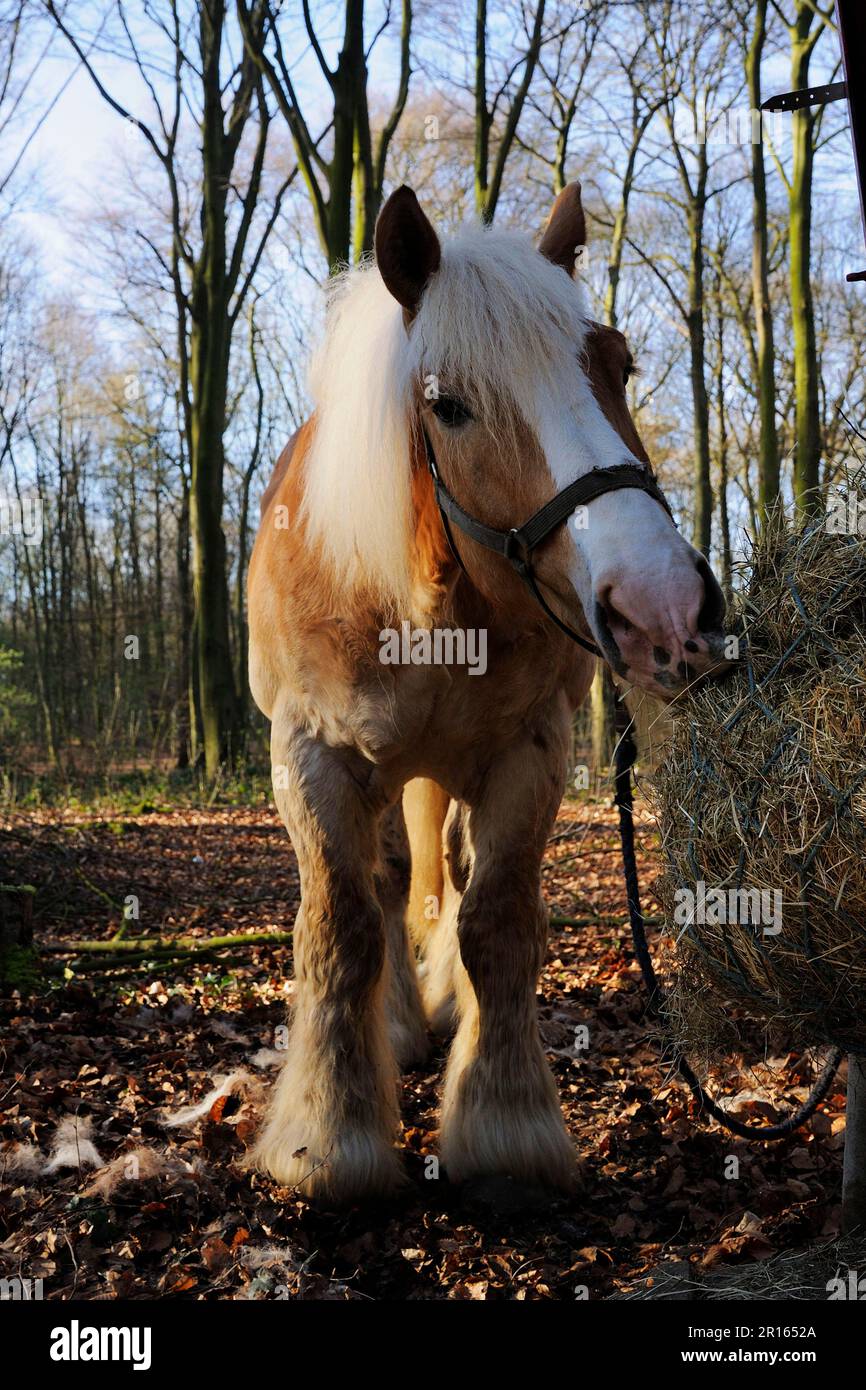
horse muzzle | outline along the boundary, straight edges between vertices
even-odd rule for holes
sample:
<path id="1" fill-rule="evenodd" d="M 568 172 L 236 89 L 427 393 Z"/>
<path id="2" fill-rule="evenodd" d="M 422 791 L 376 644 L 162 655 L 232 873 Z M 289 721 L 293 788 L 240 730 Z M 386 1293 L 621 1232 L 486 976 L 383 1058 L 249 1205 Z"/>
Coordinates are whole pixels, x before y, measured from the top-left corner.
<path id="1" fill-rule="evenodd" d="M 667 702 L 699 682 L 718 678 L 733 665 L 729 640 L 724 632 L 725 598 L 705 558 L 689 548 L 689 560 L 672 568 L 671 572 L 653 584 L 643 575 L 604 579 L 596 590 L 593 627 L 599 645 L 607 662 L 617 674 Z"/>

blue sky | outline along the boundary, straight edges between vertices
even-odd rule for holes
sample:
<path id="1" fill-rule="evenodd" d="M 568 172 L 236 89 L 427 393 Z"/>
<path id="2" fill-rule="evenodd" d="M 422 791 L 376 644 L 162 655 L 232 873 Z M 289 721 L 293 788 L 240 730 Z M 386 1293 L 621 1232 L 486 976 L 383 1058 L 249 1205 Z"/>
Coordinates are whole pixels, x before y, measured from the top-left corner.
<path id="1" fill-rule="evenodd" d="M 64 278 L 80 264 L 80 216 L 118 185 L 124 158 L 148 157 L 142 136 L 124 130 L 122 120 L 107 107 L 85 72 L 78 68 L 25 156 L 29 170 L 38 170 L 40 187 L 25 203 L 24 221 L 48 253 L 45 267 L 50 276 Z M 834 217 L 846 217 L 858 206 L 847 133 L 832 143 L 843 157 L 819 158 L 816 171 L 816 216 L 821 214 L 822 200 L 832 197 Z M 31 86 L 35 108 L 43 109 L 70 77 L 76 61 L 64 39 L 57 35 Z M 290 38 L 285 41 L 311 125 L 316 125 L 324 110 L 319 74 L 304 40 L 293 52 Z M 129 65 L 98 56 L 97 67 L 110 91 L 145 115 L 147 98 Z M 393 88 L 396 65 L 396 37 L 381 40 L 373 56 L 370 90 Z M 765 64 L 764 92 L 786 90 L 790 84 L 787 55 L 782 51 Z M 836 38 L 820 43 L 814 64 L 816 80 L 826 80 L 837 55 Z M 330 62 L 334 59 L 339 16 L 328 10 L 322 29 L 323 43 Z M 84 0 L 74 10 L 76 22 L 101 12 L 103 7 Z M 827 124 L 837 125 L 844 116 L 841 104 L 832 112 Z"/>
<path id="2" fill-rule="evenodd" d="M 26 154 L 26 171 L 39 171 L 39 193 L 25 199 L 21 215 L 30 232 L 47 252 L 46 269 L 53 278 L 65 278 L 80 262 L 78 218 L 117 186 L 126 159 L 151 158 L 141 133 L 125 130 L 123 120 L 107 106 L 62 35 L 56 35 L 37 70 L 28 93 L 34 109 L 42 112 L 57 96 L 57 100 Z M 97 54 L 93 63 L 109 92 L 146 120 L 149 98 L 131 65 Z M 305 40 L 291 56 L 293 75 L 312 128 L 326 120 L 321 77 Z M 381 38 L 371 60 L 371 93 L 379 82 L 385 90 L 392 90 L 396 79 L 396 35 Z M 104 12 L 104 6 L 80 0 L 72 12 L 83 33 L 84 19 Z M 339 40 L 329 37 L 334 28 L 326 23 L 322 29 L 322 43 L 329 62 L 334 62 Z"/>

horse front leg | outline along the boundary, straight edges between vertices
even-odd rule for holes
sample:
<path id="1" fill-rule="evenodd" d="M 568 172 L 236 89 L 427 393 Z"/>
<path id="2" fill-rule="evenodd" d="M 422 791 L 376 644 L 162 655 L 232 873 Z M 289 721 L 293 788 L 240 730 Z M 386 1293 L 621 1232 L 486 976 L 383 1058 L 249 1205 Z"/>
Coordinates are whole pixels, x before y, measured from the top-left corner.
<path id="1" fill-rule="evenodd" d="M 383 807 L 373 791 L 372 765 L 348 750 L 333 749 L 275 722 L 271 740 L 276 801 L 298 857 L 302 899 L 294 931 L 295 996 L 285 1063 L 277 1079 L 266 1122 L 252 1160 L 282 1184 L 300 1187 L 305 1195 L 341 1201 L 388 1191 L 401 1177 L 394 1144 L 398 1123 L 396 1066 L 384 1014 L 386 931 L 374 877 L 378 856 L 378 823 Z"/>
<path id="2" fill-rule="evenodd" d="M 565 785 L 567 718 L 565 710 L 557 708 L 534 717 L 524 737 L 492 764 L 478 792 L 471 798 L 468 825 L 473 854 L 472 874 L 459 911 L 458 936 L 462 971 L 457 994 L 459 1022 L 449 1058 L 443 1102 L 441 1151 L 450 1176 L 457 1181 L 484 1175 L 507 1175 L 525 1184 L 572 1189 L 578 1173 L 574 1149 L 564 1127 L 556 1087 L 540 1043 L 535 995 L 548 937 L 547 913 L 540 896 L 540 863 Z"/>

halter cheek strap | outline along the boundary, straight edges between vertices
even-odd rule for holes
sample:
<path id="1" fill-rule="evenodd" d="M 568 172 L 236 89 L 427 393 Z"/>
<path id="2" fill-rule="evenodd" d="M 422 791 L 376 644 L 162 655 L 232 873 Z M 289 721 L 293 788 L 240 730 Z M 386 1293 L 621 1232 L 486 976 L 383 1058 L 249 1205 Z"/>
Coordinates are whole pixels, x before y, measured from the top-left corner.
<path id="1" fill-rule="evenodd" d="M 541 508 L 521 527 L 503 531 L 490 527 L 465 511 L 446 487 L 439 473 L 431 441 L 426 427 L 422 425 L 425 453 L 445 534 L 454 557 L 462 571 L 469 577 L 455 541 L 451 523 L 479 544 L 505 558 L 524 582 L 538 604 L 555 625 L 573 641 L 595 656 L 603 656 L 598 647 L 576 632 L 559 618 L 542 595 L 532 564 L 533 551 L 569 518 L 577 508 L 613 491 L 632 489 L 645 492 L 660 504 L 674 520 L 669 504 L 649 471 L 629 464 L 596 468 L 569 484 Z"/>

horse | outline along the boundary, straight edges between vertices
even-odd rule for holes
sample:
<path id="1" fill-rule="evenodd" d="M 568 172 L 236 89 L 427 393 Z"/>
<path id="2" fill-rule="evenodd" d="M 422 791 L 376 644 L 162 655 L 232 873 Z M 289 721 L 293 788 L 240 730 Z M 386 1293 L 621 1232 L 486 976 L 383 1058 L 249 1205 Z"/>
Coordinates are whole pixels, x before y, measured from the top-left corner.
<path id="1" fill-rule="evenodd" d="M 574 264 L 587 236 L 579 183 L 558 195 L 538 246 L 520 231 L 469 225 L 441 241 L 410 188 L 397 188 L 380 211 L 373 260 L 336 275 L 310 379 L 314 410 L 281 455 L 265 495 L 248 577 L 250 690 L 270 725 L 275 802 L 297 855 L 302 897 L 294 929 L 295 994 L 286 1053 L 250 1162 L 308 1198 L 337 1203 L 384 1196 L 405 1180 L 399 1149 L 399 1069 L 420 1064 L 429 1046 L 428 1024 L 451 1037 L 441 1105 L 440 1157 L 450 1181 L 571 1191 L 581 1175 L 537 1029 L 536 988 L 547 944 L 548 918 L 540 892 L 542 856 L 565 788 L 571 720 L 590 687 L 597 651 L 619 676 L 666 700 L 719 664 L 724 599 L 706 560 L 681 537 L 663 501 L 625 399 L 632 358 L 623 334 L 591 320 Z M 521 569 L 488 542 L 596 475 L 616 480 L 567 518 L 556 517 Z M 485 661 L 467 659 L 472 634 Z M 444 634 L 452 639 L 444 658 L 433 642 Z"/>

